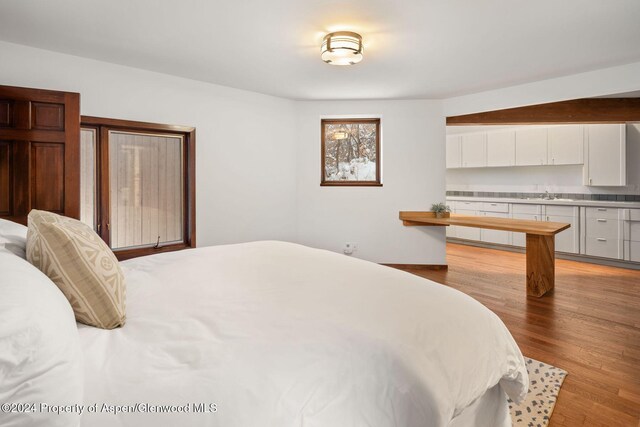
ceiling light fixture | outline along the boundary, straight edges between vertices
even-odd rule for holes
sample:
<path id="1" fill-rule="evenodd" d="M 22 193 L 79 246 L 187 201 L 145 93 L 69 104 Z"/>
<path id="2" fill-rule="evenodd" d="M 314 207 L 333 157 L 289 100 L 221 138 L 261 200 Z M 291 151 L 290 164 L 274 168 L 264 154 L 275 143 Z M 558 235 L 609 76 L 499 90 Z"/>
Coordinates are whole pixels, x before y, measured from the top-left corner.
<path id="1" fill-rule="evenodd" d="M 335 140 L 340 140 L 347 139 L 349 136 L 348 132 L 344 130 L 340 130 L 342 131 L 337 131 L 333 133 L 332 139 Z"/>
<path id="2" fill-rule="evenodd" d="M 332 65 L 353 65 L 361 61 L 363 57 L 363 50 L 362 37 L 357 33 L 345 31 L 340 31 L 327 34 L 323 40 L 321 48 L 321 56 L 323 61 Z"/>

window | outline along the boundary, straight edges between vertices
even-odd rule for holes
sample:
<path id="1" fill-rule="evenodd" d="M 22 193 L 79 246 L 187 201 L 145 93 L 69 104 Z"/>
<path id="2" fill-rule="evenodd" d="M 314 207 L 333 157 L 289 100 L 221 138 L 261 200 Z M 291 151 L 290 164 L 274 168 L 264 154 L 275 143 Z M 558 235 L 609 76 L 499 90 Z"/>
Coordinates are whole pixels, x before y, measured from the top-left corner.
<path id="1" fill-rule="evenodd" d="M 195 132 L 193 128 L 87 117 L 83 117 L 81 133 L 81 220 L 92 226 L 114 251 L 120 259 L 195 246 Z"/>
<path id="2" fill-rule="evenodd" d="M 382 186 L 380 170 L 380 119 L 322 119 L 321 124 L 321 186 Z"/>

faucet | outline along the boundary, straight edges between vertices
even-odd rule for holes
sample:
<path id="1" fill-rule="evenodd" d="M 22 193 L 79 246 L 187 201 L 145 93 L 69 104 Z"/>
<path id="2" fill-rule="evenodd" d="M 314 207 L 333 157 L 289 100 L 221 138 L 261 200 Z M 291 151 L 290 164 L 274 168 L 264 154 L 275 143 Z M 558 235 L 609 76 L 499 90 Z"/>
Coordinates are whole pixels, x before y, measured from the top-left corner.
<path id="1" fill-rule="evenodd" d="M 547 191 L 544 192 L 546 193 L 542 196 L 543 200 L 553 200 L 555 199 L 555 195 L 553 194 L 551 194 Z"/>

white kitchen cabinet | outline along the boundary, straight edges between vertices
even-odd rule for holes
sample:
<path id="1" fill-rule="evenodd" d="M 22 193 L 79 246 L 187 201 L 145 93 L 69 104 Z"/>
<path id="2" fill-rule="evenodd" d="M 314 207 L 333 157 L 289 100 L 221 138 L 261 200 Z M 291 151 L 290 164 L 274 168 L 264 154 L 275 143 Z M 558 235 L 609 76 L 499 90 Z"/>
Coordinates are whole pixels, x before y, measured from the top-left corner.
<path id="1" fill-rule="evenodd" d="M 548 156 L 547 147 L 547 128 L 539 128 L 535 127 L 530 129 L 522 128 L 515 131 L 515 149 L 516 159 L 515 163 L 517 166 L 546 165 Z"/>
<path id="2" fill-rule="evenodd" d="M 521 205 L 514 204 L 512 207 L 512 211 L 511 218 L 516 219 L 520 219 L 536 221 L 541 221 L 541 216 L 540 211 L 542 207 L 539 205 Z M 511 241 L 511 245 L 521 247 L 526 247 L 526 233 L 512 232 Z"/>
<path id="3" fill-rule="evenodd" d="M 509 218 L 509 203 L 491 202 L 483 202 L 478 213 L 482 216 L 502 218 Z M 501 230 L 481 229 L 480 235 L 480 239 L 482 242 L 509 245 L 511 240 L 510 232 Z"/>
<path id="4" fill-rule="evenodd" d="M 446 226 L 445 229 L 446 237 L 449 238 L 455 238 L 457 233 L 456 231 L 458 227 L 454 226 Z M 456 201 L 451 201 L 447 200 L 446 204 L 450 207 L 451 211 L 452 214 L 457 212 L 456 207 Z"/>
<path id="5" fill-rule="evenodd" d="M 555 126 L 548 128 L 548 164 L 553 165 L 559 165 L 584 164 L 583 156 L 584 138 L 584 126 L 580 125 L 564 125 L 560 126 Z"/>
<path id="6" fill-rule="evenodd" d="M 553 222 L 569 223 L 571 227 L 555 235 L 555 251 L 575 254 L 579 253 L 580 231 L 579 222 L 580 224 L 579 207 L 546 205 L 544 206 L 545 214 L 543 217 L 544 221 Z"/>
<path id="7" fill-rule="evenodd" d="M 496 131 L 487 133 L 487 166 L 493 167 L 508 166 L 515 166 L 515 131 Z"/>
<path id="8" fill-rule="evenodd" d="M 446 168 L 461 168 L 461 137 L 458 135 L 450 135 L 446 137 Z"/>
<path id="9" fill-rule="evenodd" d="M 591 186 L 621 186 L 626 185 L 626 128 L 624 124 L 594 124 L 585 126 L 585 162 L 583 176 L 584 185 Z"/>
<path id="10" fill-rule="evenodd" d="M 499 202 L 478 198 L 477 201 L 447 200 L 457 213 L 471 215 L 567 223 L 571 224 L 569 228 L 555 235 L 555 248 L 557 252 L 635 262 L 640 262 L 640 209 L 613 208 L 606 205 L 600 206 L 575 206 L 551 203 L 545 204 Z M 526 247 L 526 234 L 522 233 L 464 227 L 455 227 L 453 231 L 447 230 L 447 236 L 478 242 Z"/>
<path id="11" fill-rule="evenodd" d="M 487 133 L 477 133 L 475 134 L 462 135 L 461 140 L 462 167 L 484 167 L 487 165 L 486 148 L 486 141 Z"/>
<path id="12" fill-rule="evenodd" d="M 570 228 L 555 235 L 555 250 L 559 252 L 574 253 L 579 253 L 580 232 L 579 225 L 580 220 L 579 213 L 579 207 L 567 206 L 543 205 L 521 204 L 513 204 L 511 217 L 515 219 L 521 219 L 537 221 L 562 222 L 571 224 Z M 526 247 L 526 233 L 514 233 L 512 235 L 512 245 L 522 247 Z"/>
<path id="13" fill-rule="evenodd" d="M 487 243 L 492 243 L 508 245 L 511 241 L 510 232 L 506 231 L 487 229 L 480 229 L 480 241 Z M 509 218 L 509 213 L 491 212 L 481 212 L 481 216 L 493 217 L 502 218 Z"/>
<path id="14" fill-rule="evenodd" d="M 464 215 L 478 215 L 478 211 L 482 205 L 480 202 L 458 201 L 456 203 L 456 213 Z M 455 232 L 457 238 L 476 241 L 480 241 L 480 229 L 471 227 L 457 226 Z"/>
<path id="15" fill-rule="evenodd" d="M 481 237 L 480 229 L 471 227 L 458 226 L 456 229 L 456 238 L 475 241 L 480 241 Z M 469 215 L 475 215 L 478 213 L 472 212 L 474 213 L 462 211 L 458 213 Z"/>
<path id="16" fill-rule="evenodd" d="M 624 259 L 623 223 L 621 215 L 622 210 L 616 208 L 586 207 L 581 226 L 584 234 L 584 248 L 582 248 L 581 253 L 592 256 L 616 259 Z"/>
<path id="17" fill-rule="evenodd" d="M 624 259 L 628 261 L 640 262 L 640 209 L 625 209 L 624 216 Z"/>
<path id="18" fill-rule="evenodd" d="M 625 260 L 630 261 L 636 262 L 640 262 L 640 241 L 625 241 Z"/>

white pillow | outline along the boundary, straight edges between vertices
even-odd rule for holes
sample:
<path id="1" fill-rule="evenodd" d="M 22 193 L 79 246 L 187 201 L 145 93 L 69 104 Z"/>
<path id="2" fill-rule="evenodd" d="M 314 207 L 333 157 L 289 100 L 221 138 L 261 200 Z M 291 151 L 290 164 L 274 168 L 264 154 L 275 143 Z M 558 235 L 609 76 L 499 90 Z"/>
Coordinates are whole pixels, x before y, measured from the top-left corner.
<path id="1" fill-rule="evenodd" d="M 0 424 L 11 426 L 77 426 L 81 418 L 76 414 L 59 414 L 41 411 L 40 404 L 63 405 L 83 404 L 83 388 L 84 376 L 81 350 L 76 321 L 68 301 L 54 283 L 34 266 L 0 246 L 0 403 L 7 404 L 35 403 L 38 407 L 34 413 L 0 411 Z"/>
<path id="2" fill-rule="evenodd" d="M 26 259 L 26 249 L 27 227 L 21 224 L 13 222 L 8 220 L 0 219 L 0 247 L 4 246 L 5 248 L 24 259 Z"/>

